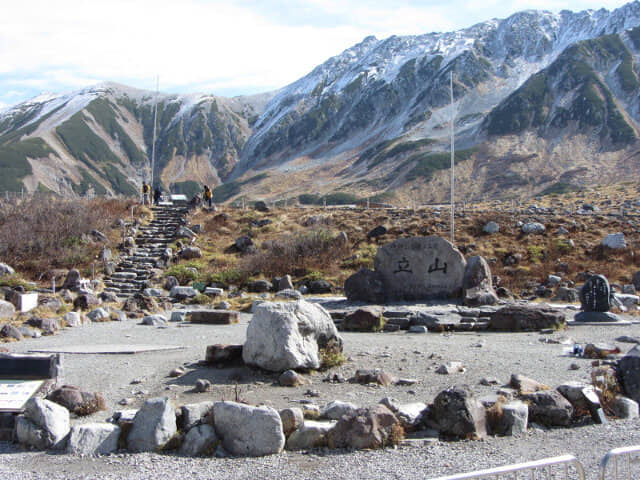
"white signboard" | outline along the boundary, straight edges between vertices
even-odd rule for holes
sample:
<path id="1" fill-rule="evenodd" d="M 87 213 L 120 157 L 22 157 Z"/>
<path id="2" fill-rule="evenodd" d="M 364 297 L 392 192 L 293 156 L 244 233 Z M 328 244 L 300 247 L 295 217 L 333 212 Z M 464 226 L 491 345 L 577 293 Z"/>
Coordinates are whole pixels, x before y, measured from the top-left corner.
<path id="1" fill-rule="evenodd" d="M 0 380 L 0 411 L 22 411 L 26 403 L 38 390 L 46 380 Z"/>

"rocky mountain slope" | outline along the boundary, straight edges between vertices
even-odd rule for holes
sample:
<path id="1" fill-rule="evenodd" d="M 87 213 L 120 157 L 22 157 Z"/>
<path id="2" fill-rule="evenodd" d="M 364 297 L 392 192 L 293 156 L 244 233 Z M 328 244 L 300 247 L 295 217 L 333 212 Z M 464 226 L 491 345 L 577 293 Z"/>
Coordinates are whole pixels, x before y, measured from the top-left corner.
<path id="1" fill-rule="evenodd" d="M 489 196 L 518 197 L 578 188 L 586 184 L 620 182 L 638 171 L 640 20 L 640 2 L 635 1 L 611 12 L 604 9 L 577 13 L 521 12 L 503 20 L 491 20 L 459 31 L 379 40 L 371 36 L 314 69 L 310 74 L 275 93 L 251 97 L 227 99 L 205 95 L 159 96 L 158 135 L 155 175 L 165 186 L 192 192 L 202 183 L 216 184 L 215 199 L 222 202 L 241 194 L 255 198 L 284 199 L 306 194 L 311 201 L 329 193 L 347 198 L 367 197 L 397 202 L 438 202 L 449 197 L 449 81 L 453 79 L 458 192 L 468 201 Z M 143 179 L 151 150 L 154 94 L 107 83 L 67 96 L 32 100 L 0 114 L 0 168 L 9 172 L 0 181 L 0 189 L 48 189 L 65 192 L 129 193 Z"/>

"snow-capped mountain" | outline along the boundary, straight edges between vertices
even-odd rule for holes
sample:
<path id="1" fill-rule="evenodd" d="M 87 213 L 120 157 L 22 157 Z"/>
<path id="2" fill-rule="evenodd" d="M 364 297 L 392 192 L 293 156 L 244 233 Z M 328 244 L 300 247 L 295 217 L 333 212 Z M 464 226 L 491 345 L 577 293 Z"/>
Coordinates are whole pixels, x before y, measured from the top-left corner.
<path id="1" fill-rule="evenodd" d="M 524 11 L 505 19 L 494 19 L 454 32 L 377 39 L 371 36 L 322 64 L 300 80 L 268 95 L 228 99 L 200 94 L 158 96 L 158 135 L 155 176 L 163 185 L 195 191 L 202 182 L 219 186 L 216 199 L 225 200 L 241 193 L 272 198 L 308 193 L 349 192 L 358 196 L 390 196 L 402 200 L 440 201 L 447 193 L 446 171 L 451 111 L 449 85 L 453 85 L 458 177 L 468 198 L 496 195 L 529 195 L 587 184 L 596 176 L 599 182 L 620 180 L 625 169 L 634 169 L 640 118 L 640 2 L 635 1 L 611 12 L 605 10 L 557 13 Z M 127 193 L 142 180 L 151 150 L 155 93 L 106 83 L 68 95 L 40 97 L 0 113 L 0 167 L 12 169 L 3 188 L 45 188 L 58 191 Z M 53 173 L 56 181 L 47 181 L 45 173 Z"/>

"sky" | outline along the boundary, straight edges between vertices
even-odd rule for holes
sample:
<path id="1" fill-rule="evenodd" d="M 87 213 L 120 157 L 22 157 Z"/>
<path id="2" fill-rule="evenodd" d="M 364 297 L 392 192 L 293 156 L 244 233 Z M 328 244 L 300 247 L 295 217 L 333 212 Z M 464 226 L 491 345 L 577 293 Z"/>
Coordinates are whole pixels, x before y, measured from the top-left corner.
<path id="1" fill-rule="evenodd" d="M 456 30 L 493 18 L 504 18 L 518 11 L 532 9 L 554 11 L 608 8 L 612 10 L 628 2 L 621 0 L 353 0 L 2 0 L 0 19 L 0 109 L 25 101 L 44 92 L 66 93 L 105 81 L 112 81 L 143 89 L 172 93 L 201 92 L 224 96 L 244 95 L 270 91 L 286 86 L 310 72 L 314 67 L 372 34 L 381 39 L 394 35 L 409 35 Z"/>

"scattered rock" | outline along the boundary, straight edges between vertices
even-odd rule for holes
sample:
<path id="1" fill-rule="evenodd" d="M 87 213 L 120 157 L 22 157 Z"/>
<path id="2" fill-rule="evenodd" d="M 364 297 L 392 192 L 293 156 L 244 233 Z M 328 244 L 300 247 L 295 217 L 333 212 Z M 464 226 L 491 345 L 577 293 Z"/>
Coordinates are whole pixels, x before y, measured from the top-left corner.
<path id="1" fill-rule="evenodd" d="M 466 371 L 465 370 L 464 365 L 460 362 L 452 361 L 454 362 L 448 362 L 440 366 L 435 372 L 439 374 L 452 374 Z"/>
<path id="2" fill-rule="evenodd" d="M 169 377 L 176 378 L 181 376 L 185 374 L 186 372 L 184 368 L 182 367 L 176 367 L 169 372 Z"/>
<path id="3" fill-rule="evenodd" d="M 289 436 L 293 432 L 296 430 L 303 424 L 304 418 L 303 412 L 301 408 L 294 407 L 292 408 L 287 408 L 280 410 L 279 414 L 281 419 L 285 436 Z"/>
<path id="4" fill-rule="evenodd" d="M 18 328 L 10 324 L 5 324 L 0 330 L 0 337 L 5 338 L 14 339 L 20 341 L 24 339 L 24 337 Z"/>
<path id="5" fill-rule="evenodd" d="M 338 400 L 334 400 L 325 405 L 320 412 L 320 417 L 325 419 L 334 420 L 339 420 L 342 416 L 347 415 L 347 416 L 352 415 L 359 409 L 355 404 Z"/>
<path id="6" fill-rule="evenodd" d="M 472 391 L 466 386 L 455 386 L 443 391 L 438 394 L 429 410 L 429 417 L 431 421 L 438 425 L 441 433 L 460 438 L 482 438 L 486 437 L 486 421 L 484 408 L 478 399 L 474 397 Z"/>
<path id="7" fill-rule="evenodd" d="M 31 446 L 37 449 L 43 450 L 51 448 L 58 449 L 64 448 L 65 441 L 70 429 L 70 424 L 69 411 L 65 408 L 53 402 L 37 397 L 33 397 L 26 402 L 24 415 L 17 418 L 15 434 L 18 442 L 22 444 Z"/>
<path id="8" fill-rule="evenodd" d="M 359 409 L 352 414 L 342 416 L 334 427 L 327 432 L 327 443 L 330 448 L 346 448 L 365 449 L 380 448 L 398 441 L 397 435 L 401 432 L 399 421 L 391 411 L 381 404 L 372 407 Z"/>
<path id="9" fill-rule="evenodd" d="M 285 437 L 283 431 L 282 422 L 277 411 L 267 406 L 255 407 L 233 402 L 226 401 L 214 403 L 214 415 L 216 432 L 222 437 L 223 445 L 226 451 L 233 455 L 242 456 L 260 456 L 280 453 L 283 449 L 285 444 Z"/>
<path id="10" fill-rule="evenodd" d="M 146 401 L 138 411 L 134 418 L 132 427 L 127 438 L 127 445 L 129 451 L 136 452 L 152 452 L 161 450 L 172 438 L 177 431 L 175 411 L 168 398 L 155 398 Z"/>
<path id="11" fill-rule="evenodd" d="M 510 379 L 509 386 L 515 390 L 520 394 L 527 394 L 550 389 L 550 387 L 536 381 L 532 379 L 519 374 L 512 374 Z"/>
<path id="12" fill-rule="evenodd" d="M 584 346 L 583 353 L 583 357 L 587 358 L 598 359 L 603 359 L 620 353 L 620 349 L 614 345 L 602 343 L 590 343 Z"/>
<path id="13" fill-rule="evenodd" d="M 15 315 L 16 309 L 15 311 L 15 306 L 10 302 L 4 300 L 0 300 L 0 318 L 11 318 Z"/>
<path id="14" fill-rule="evenodd" d="M 163 327 L 167 325 L 168 321 L 166 317 L 162 315 L 150 315 L 143 317 L 141 324 L 144 325 L 159 327 Z"/>
<path id="15" fill-rule="evenodd" d="M 46 398 L 51 401 L 63 406 L 68 410 L 80 416 L 87 415 L 105 409 L 105 405 L 103 397 L 98 393 L 87 392 L 79 387 L 71 385 L 63 385 L 63 386 L 49 393 Z"/>
<path id="16" fill-rule="evenodd" d="M 371 230 L 366 234 L 367 239 L 370 239 L 379 237 L 385 235 L 388 231 L 388 230 L 385 226 L 381 225 L 377 226 Z"/>
<path id="17" fill-rule="evenodd" d="M 89 423 L 75 426 L 71 430 L 67 448 L 67 452 L 76 455 L 83 456 L 106 455 L 115 452 L 118 448 L 118 444 L 121 432 L 121 427 L 110 423 Z"/>
<path id="18" fill-rule="evenodd" d="M 183 405 L 180 408 L 180 414 L 178 418 L 179 421 L 178 426 L 181 430 L 186 431 L 197 425 L 203 423 L 210 422 L 212 415 L 214 402 L 210 401 L 205 401 L 196 403 Z"/>
<path id="19" fill-rule="evenodd" d="M 202 393 L 206 392 L 210 390 L 212 385 L 210 381 L 206 379 L 197 379 L 194 386 L 195 391 L 199 393 Z"/>
<path id="20" fill-rule="evenodd" d="M 206 424 L 201 425 L 194 426 L 188 430 L 188 431 L 179 450 L 180 454 L 190 456 L 211 455 L 216 449 L 219 443 L 219 440 L 213 427 L 213 426 Z"/>
<path id="21" fill-rule="evenodd" d="M 328 444 L 327 435 L 329 431 L 333 429 L 337 422 L 322 422 L 307 420 L 302 424 L 287 438 L 286 446 L 288 450 L 305 450 L 315 448 L 326 447 Z"/>
<path id="22" fill-rule="evenodd" d="M 565 316 L 563 312 L 545 305 L 514 305 L 516 304 L 503 307 L 491 314 L 490 319 L 489 328 L 493 330 L 510 331 L 525 331 L 540 330 L 550 328 L 558 328 L 565 324 Z"/>
<path id="23" fill-rule="evenodd" d="M 394 381 L 393 376 L 386 372 L 380 369 L 360 369 L 355 372 L 353 379 L 355 383 L 365 384 L 369 384 L 373 383 L 385 386 L 391 385 Z"/>
<path id="24" fill-rule="evenodd" d="M 493 221 L 489 221 L 483 228 L 483 232 L 487 234 L 495 234 L 499 233 L 500 229 L 499 225 L 495 222 Z"/>
<path id="25" fill-rule="evenodd" d="M 531 222 L 523 225 L 521 229 L 523 233 L 528 234 L 540 234 L 545 232 L 546 230 L 545 226 L 540 223 L 536 222 Z"/>
<path id="26" fill-rule="evenodd" d="M 627 246 L 627 244 L 623 233 L 619 232 L 620 233 L 608 234 L 602 241 L 602 245 L 605 247 L 618 250 L 621 249 L 625 249 Z"/>
<path id="27" fill-rule="evenodd" d="M 558 392 L 554 390 L 546 390 L 524 395 L 520 398 L 529 406 L 529 420 L 535 422 L 548 426 L 568 426 L 571 420 L 573 413 L 573 408 L 570 402 L 566 399 Z"/>
<path id="28" fill-rule="evenodd" d="M 74 308 L 76 310 L 88 310 L 92 307 L 100 304 L 100 300 L 94 295 L 89 293 L 83 293 L 78 296 L 73 302 Z"/>
<path id="29" fill-rule="evenodd" d="M 345 316 L 342 322 L 341 329 L 346 331 L 369 332 L 374 332 L 382 330 L 385 322 L 380 308 L 376 307 L 363 307 Z"/>
<path id="30" fill-rule="evenodd" d="M 278 381 L 281 386 L 290 387 L 297 387 L 301 385 L 304 385 L 308 383 L 304 377 L 293 370 L 288 370 L 279 375 Z"/>

